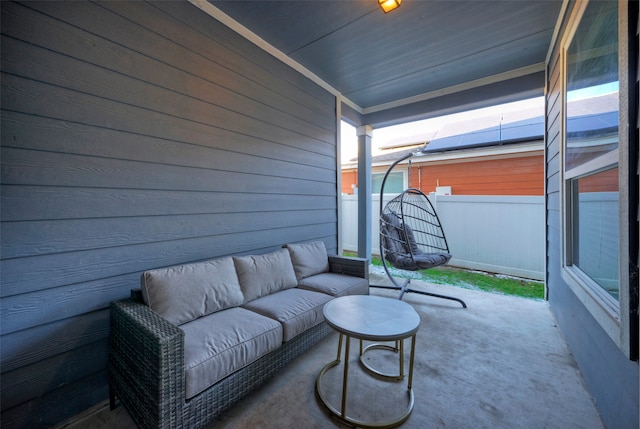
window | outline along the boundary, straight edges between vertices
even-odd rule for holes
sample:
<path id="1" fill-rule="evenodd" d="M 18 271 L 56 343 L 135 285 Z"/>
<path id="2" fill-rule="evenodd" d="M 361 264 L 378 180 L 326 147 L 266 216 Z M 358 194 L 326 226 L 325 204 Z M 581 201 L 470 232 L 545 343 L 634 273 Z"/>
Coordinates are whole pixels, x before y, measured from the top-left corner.
<path id="1" fill-rule="evenodd" d="M 623 338 L 628 330 L 620 320 L 625 320 L 629 289 L 620 283 L 621 262 L 620 255 L 621 229 L 620 225 L 621 213 L 620 191 L 626 184 L 620 182 L 619 175 L 621 156 L 619 127 L 620 91 L 619 76 L 618 1 L 590 1 L 577 4 L 564 46 L 564 93 L 563 188 L 564 200 L 563 209 L 564 259 L 562 275 L 566 282 L 613 340 L 627 351 Z"/>
<path id="2" fill-rule="evenodd" d="M 397 193 L 397 194 L 401 193 L 404 189 L 404 172 L 391 172 L 388 176 L 385 185 L 385 194 Z M 384 177 L 385 173 L 372 173 L 372 193 L 379 194 L 381 190 L 382 181 Z"/>

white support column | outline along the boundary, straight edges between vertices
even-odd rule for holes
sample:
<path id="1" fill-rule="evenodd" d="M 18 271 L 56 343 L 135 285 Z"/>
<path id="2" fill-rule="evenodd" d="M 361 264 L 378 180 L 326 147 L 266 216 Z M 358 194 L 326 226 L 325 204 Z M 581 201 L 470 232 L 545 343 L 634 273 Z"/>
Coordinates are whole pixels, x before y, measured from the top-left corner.
<path id="1" fill-rule="evenodd" d="M 357 128 L 358 144 L 358 256 L 364 258 L 371 260 L 371 256 L 372 240 L 371 236 L 372 224 L 372 191 L 371 187 L 372 167 L 372 143 L 371 143 L 373 128 L 370 126 L 361 126 Z"/>

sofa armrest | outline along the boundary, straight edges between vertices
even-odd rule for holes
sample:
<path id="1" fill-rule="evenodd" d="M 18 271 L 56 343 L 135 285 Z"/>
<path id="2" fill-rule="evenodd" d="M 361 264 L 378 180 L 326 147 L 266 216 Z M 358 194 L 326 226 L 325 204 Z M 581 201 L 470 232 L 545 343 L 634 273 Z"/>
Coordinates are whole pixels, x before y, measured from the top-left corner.
<path id="1" fill-rule="evenodd" d="M 115 406 L 115 396 L 119 398 L 139 427 L 157 427 L 180 426 L 182 421 L 182 411 L 185 401 L 184 346 L 184 332 L 176 326 L 165 320 L 144 304 L 128 299 L 111 303 L 110 311 L 109 362 L 109 373 L 112 407 Z"/>
<path id="2" fill-rule="evenodd" d="M 365 258 L 350 257 L 334 255 L 329 255 L 329 270 L 330 272 L 354 276 L 369 279 L 369 261 Z"/>

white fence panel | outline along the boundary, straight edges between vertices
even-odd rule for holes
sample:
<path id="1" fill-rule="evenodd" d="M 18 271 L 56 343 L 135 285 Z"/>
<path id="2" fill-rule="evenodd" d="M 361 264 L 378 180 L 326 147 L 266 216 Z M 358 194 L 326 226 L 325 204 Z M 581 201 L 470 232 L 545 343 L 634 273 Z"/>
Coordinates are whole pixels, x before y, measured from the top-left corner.
<path id="1" fill-rule="evenodd" d="M 437 196 L 436 209 L 441 219 L 453 258 L 450 265 L 543 280 L 545 254 L 544 197 L 486 196 Z"/>
<path id="2" fill-rule="evenodd" d="M 357 251 L 358 239 L 358 208 L 357 195 L 343 195 L 342 217 L 343 249 L 351 251 Z M 372 253 L 379 255 L 379 204 L 380 199 L 378 194 L 372 196 L 372 249 Z M 398 194 L 390 194 L 384 196 L 384 204 L 385 204 Z"/>
<path id="3" fill-rule="evenodd" d="M 443 226 L 453 258 L 449 265 L 541 280 L 544 280 L 545 241 L 544 236 L 544 197 L 492 196 L 435 196 L 429 196 L 436 201 L 435 206 Z M 345 250 L 357 251 L 357 196 L 345 195 L 343 199 L 343 246 Z M 379 196 L 372 196 L 372 254 L 379 254 Z M 385 203 L 396 195 L 385 196 Z"/>
<path id="4" fill-rule="evenodd" d="M 619 283 L 619 274 L 618 270 L 619 262 L 618 234 L 619 228 L 619 192 L 588 192 L 579 194 L 579 210 L 578 233 L 579 239 L 577 257 L 574 261 L 583 271 L 612 294 L 617 295 Z"/>
<path id="5" fill-rule="evenodd" d="M 342 214 L 341 218 L 342 222 L 342 244 L 343 250 L 353 251 L 357 251 L 358 241 L 358 206 L 357 195 L 342 195 Z M 376 225 L 378 219 L 374 214 L 372 217 L 372 223 Z M 377 248 L 376 246 L 372 246 L 372 248 Z"/>

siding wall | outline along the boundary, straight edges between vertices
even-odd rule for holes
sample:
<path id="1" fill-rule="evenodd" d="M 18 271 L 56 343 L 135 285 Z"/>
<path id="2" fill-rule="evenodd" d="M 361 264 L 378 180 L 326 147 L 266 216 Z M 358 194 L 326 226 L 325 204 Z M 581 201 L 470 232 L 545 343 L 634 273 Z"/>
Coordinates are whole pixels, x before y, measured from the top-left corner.
<path id="1" fill-rule="evenodd" d="M 342 170 L 342 184 L 341 186 L 343 194 L 354 195 L 354 188 L 351 186 L 354 184 L 358 185 L 358 178 L 357 169 L 352 170 Z"/>
<path id="2" fill-rule="evenodd" d="M 1 274 L 0 326 L 2 427 L 49 427 L 107 398 L 108 302 L 127 296 L 146 269 L 233 254 L 265 253 L 289 242 L 321 239 L 333 253 L 337 246 L 336 98 L 189 4 L 186 2 L 127 2 L 1 2 L 2 25 Z"/>
<path id="3" fill-rule="evenodd" d="M 453 195 L 492 195 L 515 196 L 542 196 L 544 192 L 544 158 L 542 154 L 532 156 L 510 157 L 495 159 L 419 165 L 415 162 L 411 172 L 411 186 L 419 187 L 424 193 L 435 192 L 437 186 L 451 186 Z"/>
<path id="4" fill-rule="evenodd" d="M 544 196 L 544 154 L 488 159 L 434 163 L 426 163 L 412 162 L 409 186 L 420 189 L 426 194 L 435 191 L 437 186 L 451 186 L 453 195 L 488 195 L 511 196 Z M 357 183 L 357 170 L 345 169 L 342 173 L 342 193 L 354 194 L 350 184 Z"/>
<path id="5" fill-rule="evenodd" d="M 556 46 L 548 66 L 548 87 L 546 109 L 547 114 L 546 195 L 546 227 L 547 283 L 550 306 L 582 373 L 607 428 L 629 428 L 638 426 L 638 364 L 628 359 L 600 326 L 561 277 L 562 250 L 561 203 L 560 197 L 561 177 L 561 162 L 562 82 L 559 46 Z"/>

